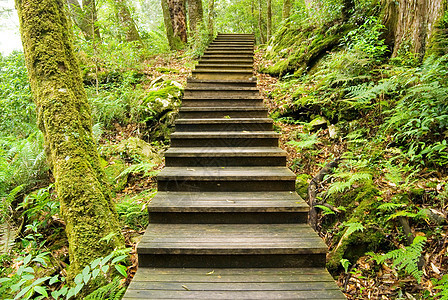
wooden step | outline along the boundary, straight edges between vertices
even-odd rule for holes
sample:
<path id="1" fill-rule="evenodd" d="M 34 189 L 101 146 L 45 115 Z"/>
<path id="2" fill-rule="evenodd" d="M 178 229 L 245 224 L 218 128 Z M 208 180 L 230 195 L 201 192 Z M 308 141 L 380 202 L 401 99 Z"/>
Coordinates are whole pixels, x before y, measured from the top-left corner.
<path id="1" fill-rule="evenodd" d="M 241 99 L 242 98 L 255 97 L 259 96 L 259 90 L 255 87 L 195 87 L 186 87 L 184 91 L 184 97 L 189 98 L 237 98 Z"/>
<path id="2" fill-rule="evenodd" d="M 309 209 L 308 205 L 294 192 L 231 192 L 227 193 L 215 192 L 192 193 L 186 192 L 160 192 L 152 199 L 148 209 L 151 223 L 171 223 L 220 224 L 250 224 L 306 223 Z"/>
<path id="3" fill-rule="evenodd" d="M 258 166 L 254 167 L 167 167 L 162 170 L 157 177 L 158 189 L 160 191 L 221 192 L 235 192 L 274 191 L 294 191 L 295 187 L 295 174 L 285 167 L 269 167 Z"/>
<path id="4" fill-rule="evenodd" d="M 190 77 L 188 78 L 187 79 L 187 83 L 188 87 L 203 87 L 201 88 L 207 87 L 205 88 L 212 87 L 231 88 L 238 87 L 236 88 L 249 87 L 256 88 L 257 84 L 256 80 L 214 80 L 198 79 Z"/>
<path id="5" fill-rule="evenodd" d="M 172 267 L 187 268 L 191 267 L 222 268 L 236 268 L 240 267 L 255 268 L 263 268 L 276 267 L 285 268 L 308 267 L 324 267 L 327 248 L 320 237 L 306 224 L 162 224 L 150 223 L 142 240 L 137 248 L 139 264 L 142 267 Z"/>
<path id="6" fill-rule="evenodd" d="M 232 118 L 219 118 L 179 119 L 176 120 L 175 125 L 176 132 L 194 132 L 201 131 L 205 132 L 216 131 L 266 131 L 273 130 L 273 123 L 272 119 L 268 118 Z"/>
<path id="7" fill-rule="evenodd" d="M 215 64 L 201 63 L 195 67 L 195 70 L 207 70 L 213 69 L 218 71 L 225 70 L 239 70 L 250 71 L 252 75 L 253 65 L 251 64 Z"/>
<path id="8" fill-rule="evenodd" d="M 242 299 L 324 299 L 338 300 L 346 299 L 335 284 L 334 280 L 324 268 L 265 268 L 245 269 L 235 268 L 228 269 L 202 268 L 141 268 L 133 279 L 123 300 L 152 299 Z"/>
<path id="9" fill-rule="evenodd" d="M 250 118 L 266 118 L 268 112 L 267 108 L 263 107 L 253 107 L 251 106 L 241 107 L 186 107 L 182 106 L 179 111 L 179 118 L 193 118 L 197 119 L 202 118 L 241 118 L 245 117 Z"/>
<path id="10" fill-rule="evenodd" d="M 245 132 L 174 132 L 171 136 L 171 146 L 176 147 L 277 147 L 280 134 L 270 131 L 249 131 Z"/>
<path id="11" fill-rule="evenodd" d="M 220 95 L 220 97 L 215 97 L 211 94 L 207 95 L 201 95 L 201 97 L 194 97 L 190 96 L 188 97 L 184 97 L 182 101 L 182 107 L 250 107 L 263 107 L 263 99 L 258 96 L 247 96 L 243 98 L 237 98 L 227 97 L 224 95 Z"/>
<path id="12" fill-rule="evenodd" d="M 200 69 L 192 71 L 192 77 L 199 79 L 218 79 L 216 80 L 222 79 L 229 80 L 227 79 L 240 80 L 248 80 L 254 76 L 252 70 L 234 69 L 219 69 L 221 70 L 213 69 Z"/>
<path id="13" fill-rule="evenodd" d="M 236 166 L 285 166 L 286 162 L 286 152 L 278 147 L 237 147 L 233 148 L 227 147 L 172 147 L 165 152 L 165 162 L 166 166 L 183 166 L 187 167 L 202 166 L 219 166 L 223 167 Z"/>

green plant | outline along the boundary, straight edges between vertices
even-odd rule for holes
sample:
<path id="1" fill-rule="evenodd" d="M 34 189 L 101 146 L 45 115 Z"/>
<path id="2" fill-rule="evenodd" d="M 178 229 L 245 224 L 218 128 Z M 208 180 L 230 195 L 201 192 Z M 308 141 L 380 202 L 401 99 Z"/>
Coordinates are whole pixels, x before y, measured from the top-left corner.
<path id="1" fill-rule="evenodd" d="M 88 265 L 74 278 L 74 284 L 71 286 L 64 285 L 66 278 L 60 275 L 37 277 L 37 268 L 42 268 L 49 267 L 48 263 L 49 259 L 49 252 L 43 252 L 36 255 L 30 254 L 18 257 L 16 261 L 22 263 L 15 273 L 7 277 L 0 278 L 0 283 L 8 285 L 6 296 L 14 298 L 4 298 L 7 300 L 11 299 L 16 300 L 20 299 L 27 300 L 32 298 L 37 300 L 48 299 L 50 295 L 54 300 L 63 299 L 68 300 L 79 295 L 83 288 L 101 277 L 107 278 L 116 271 L 123 277 L 127 277 L 127 269 L 124 264 L 128 258 L 128 249 L 117 250 L 105 257 L 95 259 Z M 121 278 L 114 276 L 113 280 L 107 282 L 107 288 L 100 287 L 101 292 L 98 292 L 99 295 L 108 293 L 112 295 L 122 295 L 123 288 L 115 283 Z M 110 270 L 113 265 L 115 271 Z M 59 289 L 54 289 L 57 284 Z M 112 285 L 109 283 L 116 282 Z"/>
<path id="2" fill-rule="evenodd" d="M 448 300 L 448 274 L 444 274 L 439 280 L 433 280 L 434 288 L 435 290 L 439 290 L 438 291 L 435 295 L 435 298 L 441 300 Z"/>
<path id="3" fill-rule="evenodd" d="M 420 283 L 423 273 L 418 267 L 418 263 L 423 251 L 423 249 L 426 243 L 426 237 L 421 236 L 417 236 L 411 245 L 400 249 L 393 250 L 385 254 L 379 254 L 369 253 L 372 257 L 377 263 L 381 264 L 385 262 L 390 259 L 392 260 L 393 266 L 399 270 L 404 270 L 408 274 L 412 276 Z"/>

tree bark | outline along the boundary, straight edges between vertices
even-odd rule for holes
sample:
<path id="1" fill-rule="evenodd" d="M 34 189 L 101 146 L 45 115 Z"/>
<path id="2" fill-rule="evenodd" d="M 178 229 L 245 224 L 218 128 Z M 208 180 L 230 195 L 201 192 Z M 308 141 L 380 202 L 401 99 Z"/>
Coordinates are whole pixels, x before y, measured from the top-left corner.
<path id="1" fill-rule="evenodd" d="M 426 46 L 432 35 L 436 24 L 444 12 L 444 0 L 401 0 L 397 1 L 391 0 L 383 0 L 383 8 L 384 23 L 387 29 L 385 40 L 392 50 L 392 57 L 396 57 L 402 48 L 407 46 L 407 50 L 416 54 L 422 58 L 425 52 Z"/>
<path id="2" fill-rule="evenodd" d="M 258 25 L 260 37 L 260 43 L 263 44 L 267 41 L 266 40 L 264 33 L 263 22 L 263 9 L 262 0 L 259 0 L 258 3 L 259 8 L 258 13 Z"/>
<path id="3" fill-rule="evenodd" d="M 282 12 L 282 19 L 285 20 L 289 18 L 291 13 L 292 5 L 292 0 L 284 0 Z"/>
<path id="4" fill-rule="evenodd" d="M 19 16 L 21 36 L 30 83 L 36 105 L 39 129 L 44 133 L 47 156 L 55 178 L 55 185 L 60 203 L 61 214 L 66 223 L 66 233 L 68 238 L 70 260 L 69 279 L 79 272 L 94 259 L 106 255 L 116 248 L 124 248 L 124 240 L 121 234 L 117 215 L 108 190 L 103 169 L 101 167 L 97 147 L 92 134 L 92 126 L 91 111 L 83 85 L 79 66 L 73 49 L 72 38 L 65 13 L 63 0 L 16 0 L 16 6 Z M 109 242 L 100 240 L 111 233 L 112 237 Z"/>
<path id="5" fill-rule="evenodd" d="M 188 0 L 188 10 L 189 24 L 190 34 L 193 36 L 198 36 L 201 25 L 202 27 L 203 21 L 203 11 L 202 0 Z"/>
<path id="6" fill-rule="evenodd" d="M 131 42 L 138 41 L 142 46 L 142 41 L 134 21 L 125 0 L 114 0 L 115 8 L 116 8 L 118 17 L 121 24 L 125 31 L 125 37 L 126 41 Z"/>
<path id="7" fill-rule="evenodd" d="M 269 41 L 272 35 L 272 13 L 271 0 L 267 0 L 267 41 Z"/>
<path id="8" fill-rule="evenodd" d="M 67 0 L 68 7 L 72 18 L 74 23 L 80 28 L 84 35 L 86 39 L 90 41 L 95 39 L 100 40 L 101 38 L 98 24 L 96 4 L 94 0 L 82 0 L 82 8 L 78 0 Z"/>
<path id="9" fill-rule="evenodd" d="M 186 11 L 185 6 L 185 0 L 162 0 L 162 6 L 165 26 L 167 34 L 168 41 L 171 49 L 174 50 L 182 49 L 187 41 Z"/>
<path id="10" fill-rule="evenodd" d="M 214 36 L 214 0 L 208 0 L 208 31 L 210 37 Z"/>

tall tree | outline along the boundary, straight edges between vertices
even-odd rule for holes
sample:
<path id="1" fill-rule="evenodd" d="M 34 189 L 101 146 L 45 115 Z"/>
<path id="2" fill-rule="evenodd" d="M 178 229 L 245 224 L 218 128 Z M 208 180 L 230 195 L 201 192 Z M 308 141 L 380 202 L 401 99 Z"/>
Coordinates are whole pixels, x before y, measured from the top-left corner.
<path id="1" fill-rule="evenodd" d="M 201 27 L 203 23 L 203 11 L 202 0 L 187 0 L 188 10 L 189 24 L 190 34 L 194 36 L 195 35 L 197 36 Z"/>
<path id="2" fill-rule="evenodd" d="M 78 0 L 67 0 L 68 7 L 72 18 L 75 24 L 80 28 L 84 35 L 87 40 L 101 40 L 100 33 L 98 24 L 96 3 L 95 0 L 82 0 L 82 7 Z"/>
<path id="3" fill-rule="evenodd" d="M 260 0 L 258 2 L 258 26 L 260 37 L 260 43 L 264 44 L 266 42 L 265 33 L 264 35 L 263 17 L 263 2 L 264 1 Z"/>
<path id="4" fill-rule="evenodd" d="M 106 255 L 116 248 L 124 248 L 124 240 L 121 234 L 117 214 L 110 196 L 92 132 L 92 123 L 91 112 L 84 88 L 78 63 L 73 49 L 71 32 L 65 13 L 64 0 L 15 0 L 19 17 L 21 36 L 30 83 L 36 106 L 39 128 L 43 132 L 47 157 L 55 178 L 55 185 L 60 205 L 61 214 L 66 224 L 66 233 L 68 238 L 70 260 L 69 277 L 72 278 L 94 259 Z M 110 241 L 101 240 L 110 235 Z"/>
<path id="5" fill-rule="evenodd" d="M 267 40 L 268 42 L 271 37 L 272 33 L 272 9 L 271 4 L 272 6 L 271 0 L 267 0 Z"/>
<path id="6" fill-rule="evenodd" d="M 116 8 L 118 18 L 122 26 L 125 31 L 125 35 L 126 41 L 130 42 L 137 41 L 141 43 L 142 43 L 142 41 L 130 11 L 127 5 L 126 0 L 114 0 L 115 10 Z"/>
<path id="7" fill-rule="evenodd" d="M 282 19 L 284 20 L 290 17 L 292 6 L 292 0 L 284 0 L 282 12 Z"/>
<path id="8" fill-rule="evenodd" d="M 164 22 L 166 30 L 168 41 L 171 49 L 182 49 L 187 41 L 186 9 L 185 4 L 185 0 L 161 0 L 162 7 L 164 18 Z"/>
<path id="9" fill-rule="evenodd" d="M 436 29 L 436 24 L 440 19 L 447 8 L 446 1 L 442 0 L 422 1 L 424 0 L 401 0 L 397 1 L 389 0 L 384 0 L 385 20 L 384 22 L 387 29 L 386 38 L 386 43 L 389 44 L 392 50 L 392 56 L 397 56 L 401 48 L 405 45 L 409 46 L 411 51 L 423 57 L 425 53 L 427 44 L 430 40 Z"/>
<path id="10" fill-rule="evenodd" d="M 210 36 L 214 36 L 214 0 L 208 0 L 208 31 Z"/>

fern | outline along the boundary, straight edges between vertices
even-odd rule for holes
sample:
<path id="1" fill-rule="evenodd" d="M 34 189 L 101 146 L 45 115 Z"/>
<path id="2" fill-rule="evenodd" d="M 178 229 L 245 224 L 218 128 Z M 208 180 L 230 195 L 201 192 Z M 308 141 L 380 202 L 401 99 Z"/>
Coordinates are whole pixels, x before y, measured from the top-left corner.
<path id="1" fill-rule="evenodd" d="M 393 266 L 400 270 L 404 270 L 408 274 L 412 276 L 420 283 L 423 273 L 422 271 L 418 269 L 418 263 L 423 251 L 423 247 L 425 246 L 426 242 L 426 237 L 416 236 L 413 242 L 410 246 L 399 249 L 394 250 L 382 255 L 372 254 L 372 258 L 378 263 L 381 264 L 390 259 L 393 261 Z"/>
<path id="2" fill-rule="evenodd" d="M 341 173 L 336 175 L 336 177 L 342 178 L 344 179 L 348 178 L 348 180 L 342 181 L 337 181 L 332 184 L 328 190 L 328 195 L 331 195 L 337 193 L 341 193 L 349 189 L 356 183 L 366 182 L 370 182 L 372 179 L 372 175 L 369 173 L 360 172 L 356 173 L 352 173 L 344 172 L 346 173 Z"/>
<path id="3" fill-rule="evenodd" d="M 354 232 L 359 231 L 363 232 L 365 228 L 361 223 L 357 222 L 349 222 L 351 223 L 346 223 L 343 225 L 347 227 L 347 228 L 342 238 L 343 239 L 347 238 L 349 236 L 354 233 Z"/>
<path id="4" fill-rule="evenodd" d="M 132 165 L 127 168 L 116 177 L 116 180 L 121 178 L 126 177 L 131 174 L 142 173 L 143 173 L 143 177 L 155 176 L 157 173 L 154 169 L 157 165 L 152 163 L 144 162 L 141 163 Z"/>
<path id="5" fill-rule="evenodd" d="M 392 211 L 402 207 L 406 206 L 406 205 L 402 203 L 396 204 L 398 203 L 383 203 L 385 204 L 381 204 L 378 208 L 378 210 L 383 211 Z"/>
<path id="6" fill-rule="evenodd" d="M 440 280 L 433 281 L 435 286 L 434 289 L 439 290 L 441 290 L 440 291 L 436 293 L 435 297 L 439 297 L 436 299 L 443 300 L 448 300 L 448 274 L 444 274 Z"/>
<path id="7" fill-rule="evenodd" d="M 319 139 L 317 133 L 311 135 L 300 133 L 299 132 L 298 136 L 300 139 L 300 141 L 293 141 L 293 140 L 286 143 L 287 144 L 292 146 L 297 149 L 301 150 L 306 149 L 312 149 L 315 145 L 319 143 Z"/>
<path id="8" fill-rule="evenodd" d="M 120 277 L 115 277 L 112 282 L 106 285 L 99 288 L 85 297 L 84 299 L 87 300 L 120 300 L 123 296 L 125 292 L 125 287 L 122 287 L 120 283 Z"/>

